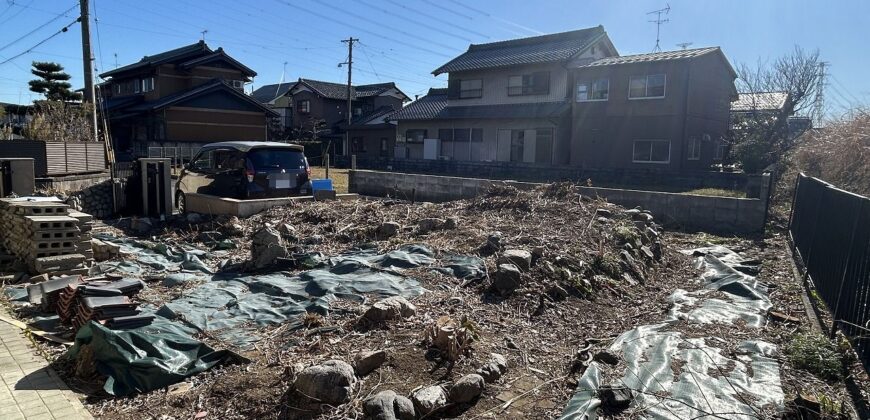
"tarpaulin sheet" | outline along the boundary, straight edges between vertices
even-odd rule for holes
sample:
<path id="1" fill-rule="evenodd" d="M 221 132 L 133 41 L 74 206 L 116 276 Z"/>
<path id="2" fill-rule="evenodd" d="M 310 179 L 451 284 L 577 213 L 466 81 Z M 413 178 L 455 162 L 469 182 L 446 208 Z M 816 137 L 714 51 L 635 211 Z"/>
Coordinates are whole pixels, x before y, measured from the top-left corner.
<path id="1" fill-rule="evenodd" d="M 659 324 L 640 326 L 621 334 L 608 350 L 620 356 L 627 364 L 624 374 L 609 386 L 631 390 L 633 398 L 629 410 L 635 417 L 655 419 L 718 417 L 741 419 L 758 418 L 761 410 L 782 410 L 784 397 L 781 384 L 775 345 L 757 340 L 743 340 L 731 349 L 725 340 L 713 336 L 689 337 L 673 328 L 681 319 L 691 323 L 728 325 L 742 319 L 749 327 L 762 327 L 769 304 L 766 288 L 751 277 L 734 268 L 744 270 L 750 265 L 738 254 L 719 246 L 686 251 L 690 255 L 701 255 L 697 261 L 704 272 L 701 278 L 705 286 L 697 291 L 676 290 L 668 299 L 674 304 L 667 319 Z M 578 383 L 577 390 L 563 412 L 562 419 L 596 419 L 602 402 L 599 396 L 600 369 L 593 361 Z"/>
<path id="2" fill-rule="evenodd" d="M 74 359 L 80 356 L 84 345 L 90 347 L 96 369 L 108 378 L 103 389 L 110 394 L 119 396 L 161 388 L 181 381 L 188 377 L 204 371 L 218 364 L 243 360 L 238 356 L 226 350 L 216 351 L 196 339 L 191 338 L 195 331 L 157 316 L 151 325 L 127 330 L 113 330 L 92 321 L 80 328 L 75 338 L 75 342 L 68 352 L 67 357 Z"/>
<path id="3" fill-rule="evenodd" d="M 121 238 L 105 233 L 98 233 L 93 236 L 102 241 L 119 245 L 122 253 L 134 256 L 134 261 L 126 260 L 115 260 L 102 262 L 96 265 L 96 270 L 90 274 L 98 274 L 116 272 L 133 275 L 144 274 L 148 272 L 161 272 L 185 270 L 213 273 L 201 259 L 223 255 L 226 251 L 206 251 L 190 247 L 173 246 L 163 243 L 127 238 Z"/>

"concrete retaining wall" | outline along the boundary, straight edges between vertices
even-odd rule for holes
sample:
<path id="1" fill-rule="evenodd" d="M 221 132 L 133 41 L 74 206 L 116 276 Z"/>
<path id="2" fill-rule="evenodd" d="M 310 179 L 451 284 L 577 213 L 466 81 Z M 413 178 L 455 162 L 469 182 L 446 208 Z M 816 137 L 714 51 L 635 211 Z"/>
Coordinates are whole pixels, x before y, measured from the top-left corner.
<path id="1" fill-rule="evenodd" d="M 721 233 L 748 233 L 762 230 L 766 221 L 769 175 L 766 182 L 762 184 L 760 199 L 716 197 L 662 192 L 589 187 L 579 187 L 582 194 L 604 198 L 611 202 L 627 207 L 640 207 L 652 212 L 660 223 L 689 230 L 700 230 Z M 493 185 L 507 185 L 522 189 L 531 189 L 541 184 L 534 183 L 427 175 L 359 170 L 350 170 L 349 175 L 349 190 L 360 195 L 387 196 L 408 200 L 441 202 L 475 197 L 485 192 Z"/>
<path id="2" fill-rule="evenodd" d="M 125 181 L 117 179 L 113 181 L 106 171 L 101 173 L 40 178 L 36 179 L 37 188 L 62 194 L 69 197 L 67 203 L 73 207 L 101 219 L 109 218 L 114 215 L 115 209 L 123 207 L 124 190 L 126 185 Z"/>
<path id="3" fill-rule="evenodd" d="M 312 196 L 304 196 L 280 198 L 252 199 L 242 200 L 215 196 L 204 194 L 189 193 L 185 195 L 186 212 L 197 213 L 212 215 L 230 215 L 240 217 L 248 217 L 255 214 L 272 207 L 287 205 L 293 202 L 306 202 L 315 200 Z M 355 200 L 360 197 L 356 194 L 337 194 L 335 199 L 344 200 Z"/>

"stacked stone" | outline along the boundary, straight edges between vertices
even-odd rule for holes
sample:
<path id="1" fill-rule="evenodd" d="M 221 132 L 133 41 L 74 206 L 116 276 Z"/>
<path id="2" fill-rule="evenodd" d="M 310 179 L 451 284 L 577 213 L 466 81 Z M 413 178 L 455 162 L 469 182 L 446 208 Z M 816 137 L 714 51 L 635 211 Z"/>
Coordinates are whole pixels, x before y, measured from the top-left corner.
<path id="1" fill-rule="evenodd" d="M 108 180 L 101 183 L 88 187 L 76 192 L 70 194 L 75 198 L 78 203 L 76 207 L 98 218 L 103 219 L 111 217 L 114 212 L 114 207 L 115 195 L 113 191 L 119 187 L 114 186 L 121 181 Z"/>
<path id="2" fill-rule="evenodd" d="M 0 228 L 3 232 L 3 246 L 18 259 L 26 263 L 32 272 L 39 273 L 66 274 L 86 274 L 85 260 L 91 257 L 89 231 L 83 238 L 82 229 L 89 230 L 91 216 L 83 213 L 73 213 L 76 217 L 71 216 L 69 207 L 63 203 L 47 201 L 19 201 L 3 198 L 0 202 Z M 86 251 L 90 255 L 81 254 Z"/>

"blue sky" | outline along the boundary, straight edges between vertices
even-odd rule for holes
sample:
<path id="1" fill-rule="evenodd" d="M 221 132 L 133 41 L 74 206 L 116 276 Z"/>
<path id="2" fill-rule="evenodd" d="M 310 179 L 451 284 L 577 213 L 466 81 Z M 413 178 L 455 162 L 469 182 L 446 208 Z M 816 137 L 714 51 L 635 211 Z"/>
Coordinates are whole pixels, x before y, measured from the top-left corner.
<path id="1" fill-rule="evenodd" d="M 243 2 L 232 0 L 91 0 L 94 52 L 98 69 L 104 71 L 139 60 L 144 56 L 198 41 L 206 29 L 205 39 L 212 48 L 220 47 L 259 73 L 253 87 L 301 77 L 344 83 L 347 72 L 336 64 L 346 60 L 346 46 L 339 41 L 350 36 L 362 39 L 354 50 L 354 83 L 396 82 L 410 97 L 446 84 L 445 75 L 435 78 L 429 72 L 466 49 L 469 43 L 480 43 L 603 25 L 621 54 L 650 52 L 654 46 L 656 28 L 647 12 L 665 7 L 666 1 L 496 0 L 250 0 Z M 721 46 L 732 63 L 754 63 L 786 53 L 796 45 L 821 51 L 822 58 L 830 63 L 827 96 L 832 114 L 870 99 L 870 79 L 865 75 L 870 64 L 867 42 L 870 37 L 870 2 L 856 0 L 831 2 L 815 1 L 689 1 L 671 0 L 667 23 L 662 26 L 662 49 L 678 49 L 676 43 L 691 42 L 693 47 Z M 0 0 L 0 62 L 26 51 L 75 19 L 78 13 L 75 0 Z M 75 87 L 83 86 L 79 25 L 65 32 L 0 67 L 0 102 L 27 103 L 39 97 L 27 90 L 31 60 L 56 61 L 66 66 Z"/>

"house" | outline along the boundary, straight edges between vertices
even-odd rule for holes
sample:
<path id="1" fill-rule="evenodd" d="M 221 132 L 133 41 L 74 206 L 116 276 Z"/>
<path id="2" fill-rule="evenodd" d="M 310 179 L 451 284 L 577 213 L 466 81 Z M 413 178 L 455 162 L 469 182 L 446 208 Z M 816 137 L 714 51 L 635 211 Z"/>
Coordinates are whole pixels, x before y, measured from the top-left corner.
<path id="1" fill-rule="evenodd" d="M 470 45 L 467 51 L 433 71 L 435 76 L 448 72 L 448 89 L 433 89 L 427 95 L 390 117 L 399 124 L 399 143 L 395 153 L 396 158 L 465 160 L 472 161 L 513 161 L 546 164 L 568 164 L 571 133 L 570 117 L 572 90 L 568 82 L 569 68 L 617 53 L 602 26 L 573 31 L 514 40 Z"/>
<path id="2" fill-rule="evenodd" d="M 574 90 L 572 113 L 573 130 L 570 157 L 570 165 L 590 168 L 651 169 L 668 172 L 686 172 L 707 170 L 714 163 L 721 143 L 728 130 L 730 102 L 737 96 L 734 80 L 738 77 L 719 47 L 703 48 L 609 57 L 575 67 L 572 71 Z"/>
<path id="3" fill-rule="evenodd" d="M 333 143 L 335 154 L 344 155 L 353 147 L 344 144 L 347 131 L 348 88 L 346 84 L 336 83 L 301 78 L 296 82 L 289 84 L 276 84 L 264 86 L 254 91 L 251 96 L 262 104 L 270 107 L 283 117 L 285 125 L 298 133 L 297 138 L 315 138 Z M 387 110 L 399 110 L 409 98 L 392 82 L 351 86 L 352 136 L 357 138 L 355 150 L 376 150 L 380 148 L 381 137 L 385 136 L 392 145 L 395 141 L 395 125 L 384 122 L 382 117 L 388 114 Z"/>
<path id="4" fill-rule="evenodd" d="M 734 84 L 736 74 L 718 47 L 620 56 L 602 26 L 569 32 L 470 46 L 466 52 L 435 70 L 434 74 L 448 73 L 448 89 L 436 89 L 389 117 L 398 122 L 400 140 L 394 154 L 395 158 L 507 162 L 599 169 L 651 169 L 661 171 L 689 171 L 707 169 L 713 161 L 719 140 L 728 128 L 729 104 L 737 96 Z"/>
<path id="5" fill-rule="evenodd" d="M 143 57 L 140 61 L 105 72 L 99 76 L 106 81 L 98 86 L 102 101 L 100 109 L 108 119 L 112 139 L 119 161 L 148 155 L 148 147 L 180 148 L 179 155 L 187 157 L 204 144 L 228 140 L 260 141 L 267 140 L 267 129 L 269 120 L 278 116 L 275 112 L 243 92 L 245 84 L 250 83 L 256 73 L 230 56 L 221 47 L 213 51 L 203 40 L 193 44 L 161 53 Z"/>

